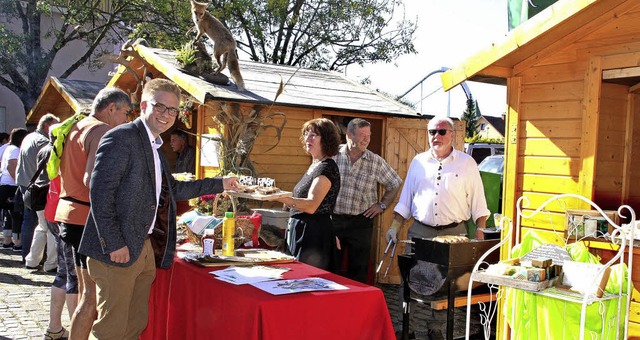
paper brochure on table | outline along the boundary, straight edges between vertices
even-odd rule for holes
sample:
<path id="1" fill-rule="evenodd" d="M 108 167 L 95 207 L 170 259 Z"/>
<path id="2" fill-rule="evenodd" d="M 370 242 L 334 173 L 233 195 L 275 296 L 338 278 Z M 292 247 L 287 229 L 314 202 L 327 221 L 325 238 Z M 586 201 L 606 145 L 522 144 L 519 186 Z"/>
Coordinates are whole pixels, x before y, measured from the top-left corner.
<path id="1" fill-rule="evenodd" d="M 347 287 L 339 284 L 332 281 L 320 278 L 311 277 L 311 278 L 294 279 L 252 283 L 251 285 L 257 288 L 274 295 L 280 295 L 314 291 L 321 291 L 344 290 L 350 289 Z"/>
<path id="2" fill-rule="evenodd" d="M 282 279 L 282 274 L 290 270 L 289 268 L 266 266 L 262 266 L 240 267 L 232 266 L 224 269 L 210 272 L 210 274 L 215 275 L 217 279 L 236 285 L 247 284 Z"/>

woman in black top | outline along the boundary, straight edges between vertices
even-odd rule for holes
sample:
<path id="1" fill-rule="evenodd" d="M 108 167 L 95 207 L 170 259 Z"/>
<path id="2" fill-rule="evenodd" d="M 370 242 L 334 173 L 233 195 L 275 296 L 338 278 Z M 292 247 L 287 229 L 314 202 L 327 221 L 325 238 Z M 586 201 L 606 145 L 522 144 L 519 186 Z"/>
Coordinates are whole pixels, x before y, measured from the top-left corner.
<path id="1" fill-rule="evenodd" d="M 333 211 L 340 187 L 340 178 L 337 164 L 331 157 L 337 154 L 340 141 L 338 130 L 332 122 L 324 117 L 308 121 L 303 125 L 301 138 L 306 152 L 312 156 L 312 163 L 293 190 L 293 197 L 275 199 L 285 204 L 290 210 L 290 217 L 287 232 L 288 251 L 299 261 L 329 271 L 336 246 L 336 241 L 332 229 L 332 223 L 330 217 Z"/>

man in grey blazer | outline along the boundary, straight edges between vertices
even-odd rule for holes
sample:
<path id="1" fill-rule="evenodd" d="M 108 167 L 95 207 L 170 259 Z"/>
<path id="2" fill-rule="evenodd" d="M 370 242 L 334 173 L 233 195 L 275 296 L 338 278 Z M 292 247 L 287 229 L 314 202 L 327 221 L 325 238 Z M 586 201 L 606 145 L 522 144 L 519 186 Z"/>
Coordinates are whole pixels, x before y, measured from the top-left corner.
<path id="1" fill-rule="evenodd" d="M 166 79 L 153 79 L 144 86 L 140 103 L 141 117 L 133 122 L 116 127 L 104 135 L 98 148 L 90 188 L 91 209 L 81 242 L 79 252 L 86 255 L 89 274 L 96 284 L 98 316 L 92 328 L 92 338 L 105 339 L 137 339 L 146 326 L 150 288 L 155 276 L 155 267 L 167 268 L 172 264 L 176 240 L 176 200 L 183 200 L 206 194 L 217 193 L 237 187 L 237 178 L 210 178 L 188 182 L 174 181 L 165 157 L 157 149 L 163 144 L 160 134 L 168 130 L 174 123 L 179 110 L 180 90 L 176 84 Z"/>

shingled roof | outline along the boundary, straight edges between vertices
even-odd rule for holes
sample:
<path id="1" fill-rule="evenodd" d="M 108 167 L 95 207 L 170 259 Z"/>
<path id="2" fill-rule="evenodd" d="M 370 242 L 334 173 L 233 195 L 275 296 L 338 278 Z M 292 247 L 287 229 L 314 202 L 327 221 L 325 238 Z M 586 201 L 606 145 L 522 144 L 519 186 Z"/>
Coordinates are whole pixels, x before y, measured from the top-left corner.
<path id="1" fill-rule="evenodd" d="M 37 124 L 40 118 L 47 113 L 53 113 L 62 119 L 64 119 L 76 113 L 83 112 L 89 113 L 93 100 L 97 94 L 106 85 L 103 83 L 90 81 L 61 79 L 52 76 L 49 78 L 36 102 L 26 118 L 27 124 Z"/>
<path id="2" fill-rule="evenodd" d="M 189 75 L 180 68 L 175 58 L 176 52 L 162 49 L 148 47 L 138 44 L 133 47 L 144 60 L 174 82 L 203 104 L 207 100 L 225 100 L 269 105 L 273 103 L 281 81 L 285 83 L 284 92 L 276 99 L 276 104 L 285 106 L 343 111 L 420 118 L 421 116 L 417 111 L 361 84 L 355 82 L 336 72 L 314 70 L 296 67 L 240 60 L 241 72 L 245 82 L 246 91 L 240 92 L 234 84 L 220 85 L 212 83 L 200 77 Z M 109 84 L 121 84 L 120 76 L 127 77 L 127 73 L 122 67 L 117 75 L 111 80 Z M 228 74 L 228 69 L 222 72 Z"/>

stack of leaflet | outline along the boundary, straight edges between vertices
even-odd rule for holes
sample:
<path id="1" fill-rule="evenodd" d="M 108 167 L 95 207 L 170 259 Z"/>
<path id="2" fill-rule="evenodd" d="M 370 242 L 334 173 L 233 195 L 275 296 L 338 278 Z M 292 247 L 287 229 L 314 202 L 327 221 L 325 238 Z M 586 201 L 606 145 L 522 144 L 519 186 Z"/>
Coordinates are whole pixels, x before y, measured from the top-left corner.
<path id="1" fill-rule="evenodd" d="M 209 272 L 214 275 L 218 278 L 216 279 L 236 285 L 249 284 L 260 282 L 283 279 L 283 274 L 291 269 L 288 268 L 278 267 L 259 265 L 260 266 L 241 267 L 233 266 L 220 270 Z"/>

